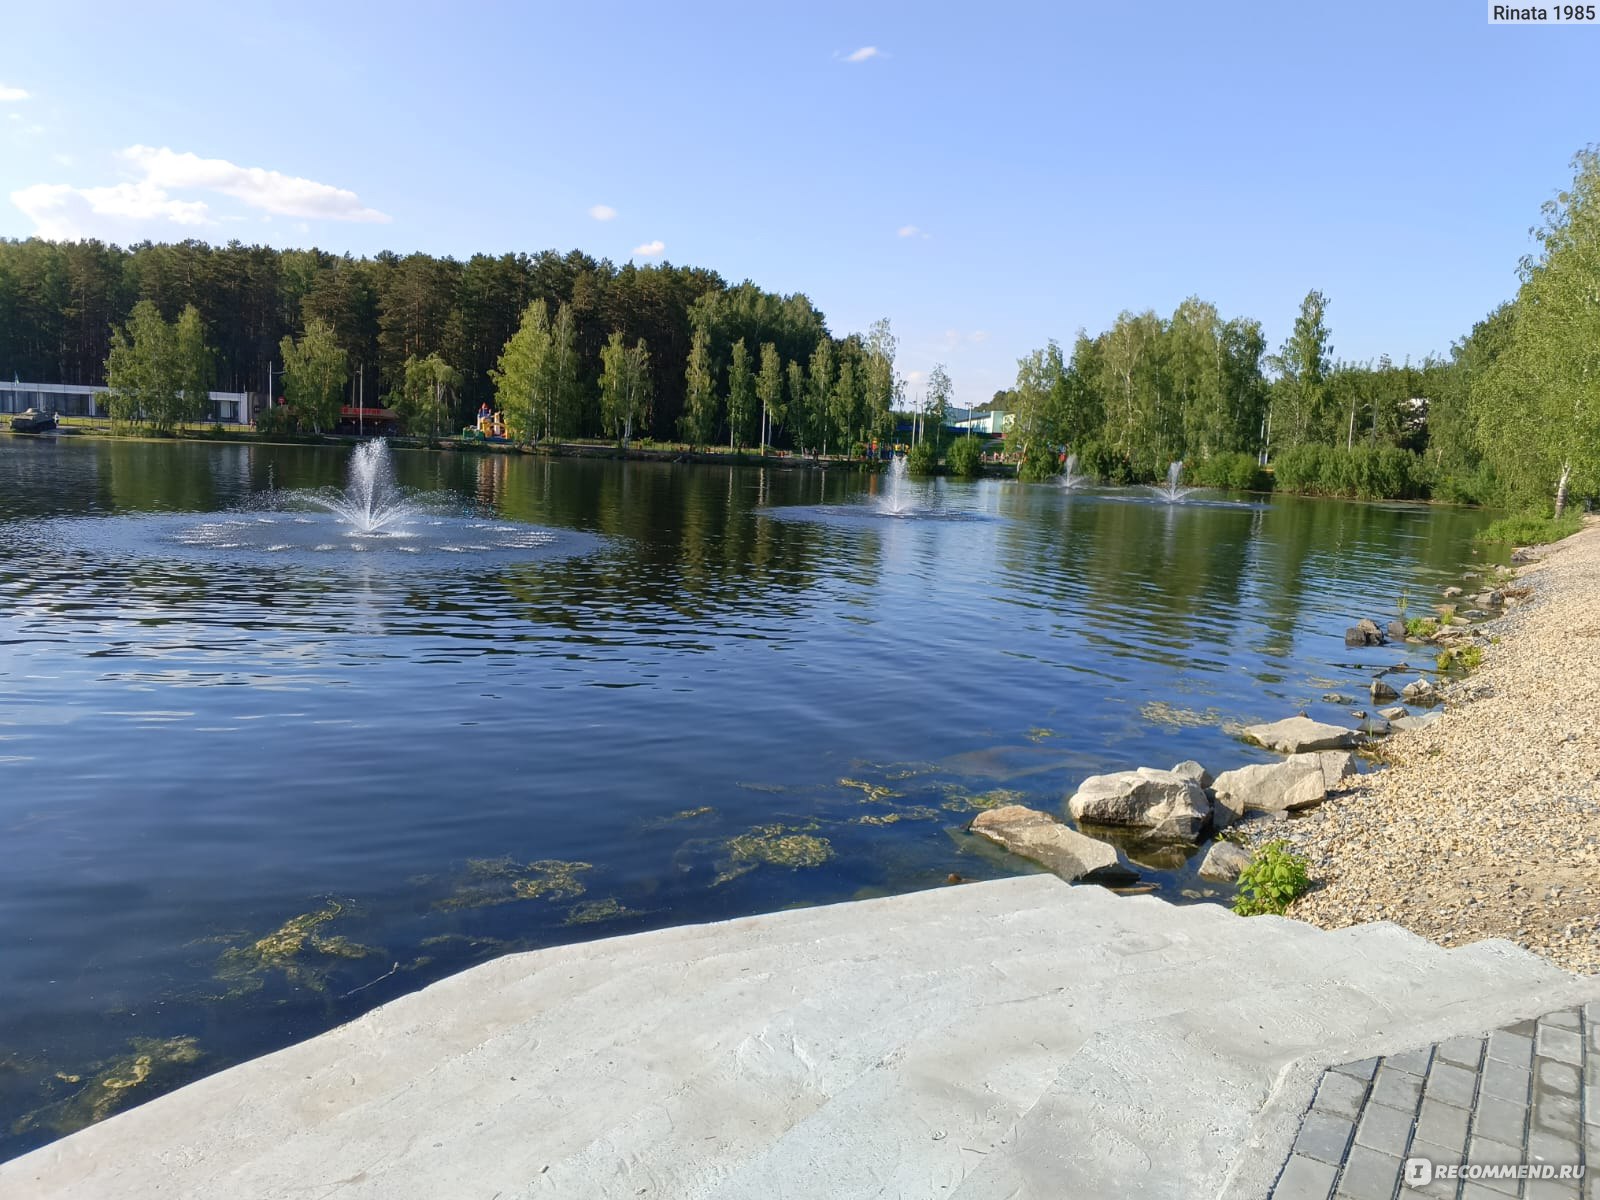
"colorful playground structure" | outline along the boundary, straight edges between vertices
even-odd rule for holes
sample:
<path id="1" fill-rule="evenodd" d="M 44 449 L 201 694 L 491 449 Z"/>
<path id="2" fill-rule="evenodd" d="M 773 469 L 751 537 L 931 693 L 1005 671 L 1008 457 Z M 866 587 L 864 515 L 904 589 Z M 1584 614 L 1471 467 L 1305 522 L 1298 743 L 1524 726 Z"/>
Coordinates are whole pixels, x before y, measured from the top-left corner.
<path id="1" fill-rule="evenodd" d="M 507 432 L 503 412 L 493 412 L 485 402 L 480 406 L 474 426 L 464 428 L 462 432 L 463 439 L 502 442 L 507 441 Z"/>

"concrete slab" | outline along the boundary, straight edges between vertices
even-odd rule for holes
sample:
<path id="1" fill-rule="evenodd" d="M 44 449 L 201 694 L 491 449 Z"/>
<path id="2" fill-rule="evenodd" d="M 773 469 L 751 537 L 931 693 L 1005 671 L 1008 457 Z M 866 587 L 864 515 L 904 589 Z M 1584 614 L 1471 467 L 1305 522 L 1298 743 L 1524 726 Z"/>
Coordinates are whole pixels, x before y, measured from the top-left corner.
<path id="1" fill-rule="evenodd" d="M 1328 933 L 1278 918 L 1237 918 L 1214 906 L 1177 907 L 1039 875 L 649 933 L 501 958 L 440 982 L 302 1044 L 229 1069 L 0 1167 L 0 1195 L 9 1200 L 315 1196 L 325 1200 L 433 1200 L 437 1197 L 656 1197 L 686 1200 L 948 1196 L 965 1200 L 1034 1195 L 1182 1197 L 1266 1195 L 1282 1167 L 1324 1068 L 1466 1036 L 1600 997 L 1600 984 L 1581 985 L 1530 957 L 1442 950 L 1390 925 Z M 1296 1186 L 1312 1194 L 1327 1174 L 1303 1165 Z"/>

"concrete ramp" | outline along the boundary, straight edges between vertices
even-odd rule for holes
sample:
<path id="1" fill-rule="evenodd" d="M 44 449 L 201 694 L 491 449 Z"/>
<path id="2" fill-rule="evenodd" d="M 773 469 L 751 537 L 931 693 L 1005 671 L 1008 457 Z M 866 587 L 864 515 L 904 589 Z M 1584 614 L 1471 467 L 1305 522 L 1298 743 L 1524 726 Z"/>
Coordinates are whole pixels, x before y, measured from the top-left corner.
<path id="1" fill-rule="evenodd" d="M 1448 952 L 1387 924 L 1329 933 L 1279 918 L 1240 919 L 1213 905 L 1180 907 L 1034 876 L 647 933 L 502 958 L 442 981 L 307 1042 L 224 1071 L 0 1167 L 0 1195 L 10 1200 L 156 1197 L 243 1200 L 424 1200 L 603 1197 L 695 1200 L 852 1198 L 1171 1197 L 1265 1194 L 1324 1066 L 1469 1033 L 1600 996 L 1600 981 L 1580 981 L 1502 942 Z"/>

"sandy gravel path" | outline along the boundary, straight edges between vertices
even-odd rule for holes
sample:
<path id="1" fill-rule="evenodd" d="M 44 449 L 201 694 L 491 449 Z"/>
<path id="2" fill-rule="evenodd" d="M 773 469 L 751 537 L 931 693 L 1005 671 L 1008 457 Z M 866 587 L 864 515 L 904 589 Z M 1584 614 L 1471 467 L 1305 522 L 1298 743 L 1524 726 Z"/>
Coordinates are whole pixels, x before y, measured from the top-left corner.
<path id="1" fill-rule="evenodd" d="M 1448 947 L 1495 936 L 1511 940 L 1575 972 L 1600 973 L 1600 522 L 1592 521 L 1582 532 L 1547 550 L 1540 562 L 1520 568 L 1517 584 L 1531 586 L 1532 594 L 1502 617 L 1478 627 L 1486 643 L 1481 669 L 1445 690 L 1444 718 L 1426 729 L 1396 734 L 1380 745 L 1389 766 L 1304 817 L 1285 823 L 1251 823 L 1251 842 L 1285 837 L 1307 856 L 1316 888 L 1293 906 L 1289 915 L 1328 928 L 1387 919 Z"/>

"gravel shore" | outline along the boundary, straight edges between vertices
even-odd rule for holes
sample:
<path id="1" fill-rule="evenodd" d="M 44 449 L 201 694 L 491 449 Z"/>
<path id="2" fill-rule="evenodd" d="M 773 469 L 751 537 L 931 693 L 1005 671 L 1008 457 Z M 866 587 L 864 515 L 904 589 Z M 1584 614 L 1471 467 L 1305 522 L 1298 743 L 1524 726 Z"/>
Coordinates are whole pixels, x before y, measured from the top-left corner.
<path id="1" fill-rule="evenodd" d="M 1444 718 L 1427 728 L 1396 734 L 1377 745 L 1386 768 L 1362 779 L 1360 786 L 1289 822 L 1251 822 L 1246 831 L 1253 844 L 1283 837 L 1308 859 L 1315 888 L 1292 906 L 1289 915 L 1328 929 L 1386 919 L 1448 947 L 1491 937 L 1506 938 L 1577 973 L 1600 973 L 1600 522 L 1591 521 L 1582 532 L 1546 550 L 1538 562 L 1519 568 L 1517 583 L 1532 589 L 1521 605 L 1476 628 L 1485 654 L 1480 668 L 1444 690 Z"/>

